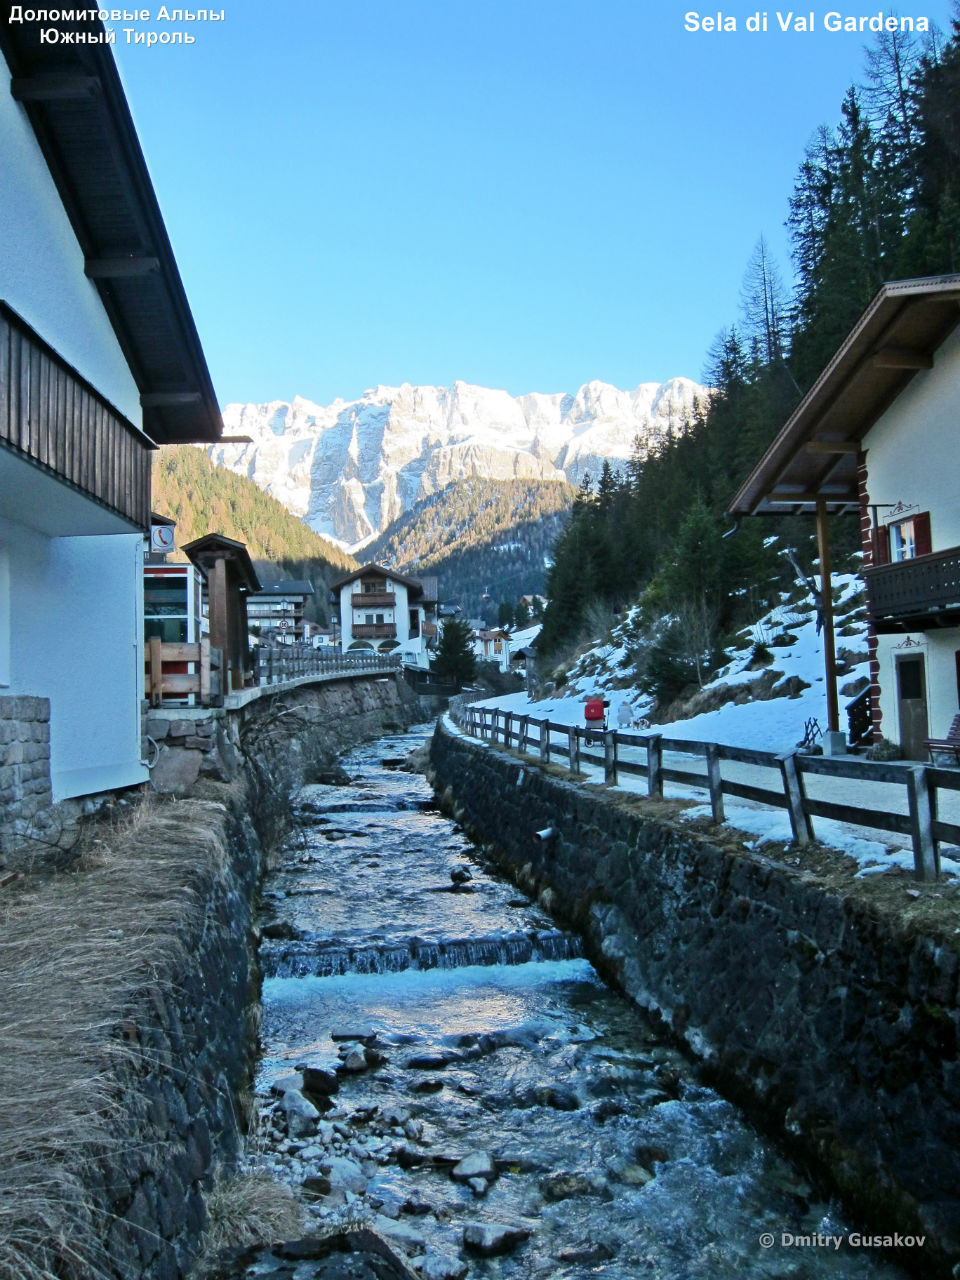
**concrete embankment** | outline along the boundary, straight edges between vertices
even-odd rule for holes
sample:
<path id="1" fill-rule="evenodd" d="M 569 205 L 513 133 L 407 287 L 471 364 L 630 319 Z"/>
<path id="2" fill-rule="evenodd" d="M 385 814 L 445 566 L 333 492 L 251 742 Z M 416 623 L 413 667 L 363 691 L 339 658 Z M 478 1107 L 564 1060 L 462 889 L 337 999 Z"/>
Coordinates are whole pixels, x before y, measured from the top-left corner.
<path id="1" fill-rule="evenodd" d="M 32 872 L 5 892 L 0 908 L 0 981 L 10 996 L 5 1009 L 6 1044 L 0 1067 L 0 1274 L 29 1278 L 175 1280 L 188 1274 L 196 1259 L 206 1219 L 205 1199 L 217 1167 L 229 1167 L 239 1152 L 251 1090 L 259 1000 L 254 910 L 259 882 L 271 842 L 283 835 L 289 790 L 351 743 L 425 717 L 427 707 L 396 680 L 375 677 L 301 688 L 214 720 L 212 732 L 175 733 L 172 718 L 161 740 L 187 761 L 183 801 L 157 797 L 131 817 L 109 816 L 68 872 Z"/>
<path id="2" fill-rule="evenodd" d="M 906 877 L 898 882 L 900 894 L 881 894 L 851 878 L 845 883 L 685 829 L 685 824 L 612 792 L 581 786 L 507 752 L 476 744 L 439 726 L 430 750 L 434 784 L 443 802 L 502 869 L 562 919 L 581 930 L 597 968 L 645 1008 L 657 1013 L 701 1062 L 711 1079 L 781 1138 L 839 1191 L 873 1237 L 924 1236 L 923 1248 L 893 1248 L 897 1263 L 920 1274 L 949 1276 L 960 1257 L 960 1079 L 956 899 L 939 899 L 940 913 L 906 913 L 916 891 Z"/>

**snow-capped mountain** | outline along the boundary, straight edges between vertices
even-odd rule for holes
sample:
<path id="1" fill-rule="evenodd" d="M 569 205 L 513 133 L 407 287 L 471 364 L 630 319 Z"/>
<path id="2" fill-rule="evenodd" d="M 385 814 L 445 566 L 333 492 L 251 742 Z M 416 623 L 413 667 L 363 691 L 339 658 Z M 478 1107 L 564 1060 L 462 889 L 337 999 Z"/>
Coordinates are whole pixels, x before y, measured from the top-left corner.
<path id="1" fill-rule="evenodd" d="M 498 479 L 564 479 L 577 484 L 586 471 L 596 476 L 605 458 L 616 464 L 629 459 L 637 436 L 648 451 L 669 433 L 681 431 L 697 400 L 710 393 L 689 379 L 678 377 L 662 384 L 646 383 L 629 392 L 594 380 L 574 394 L 530 394 L 514 398 L 505 392 L 456 382 L 452 388 L 424 386 L 377 387 L 351 403 L 339 399 L 325 408 L 302 398 L 259 405 L 229 404 L 223 413 L 227 434 L 250 435 L 252 444 L 214 446 L 209 453 L 215 462 L 249 478 L 322 534 L 352 548 L 369 541 L 418 500 L 470 475 Z"/>

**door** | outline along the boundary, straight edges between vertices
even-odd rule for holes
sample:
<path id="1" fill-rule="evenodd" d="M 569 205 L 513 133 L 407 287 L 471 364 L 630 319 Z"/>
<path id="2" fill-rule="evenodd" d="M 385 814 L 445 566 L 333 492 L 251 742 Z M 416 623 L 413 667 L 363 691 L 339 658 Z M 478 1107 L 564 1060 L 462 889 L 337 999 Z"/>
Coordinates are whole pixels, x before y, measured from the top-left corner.
<path id="1" fill-rule="evenodd" d="M 922 655 L 898 656 L 896 660 L 898 711 L 900 735 L 900 745 L 906 758 L 918 760 L 926 758 L 925 741 L 929 736 L 925 672 L 925 661 Z"/>

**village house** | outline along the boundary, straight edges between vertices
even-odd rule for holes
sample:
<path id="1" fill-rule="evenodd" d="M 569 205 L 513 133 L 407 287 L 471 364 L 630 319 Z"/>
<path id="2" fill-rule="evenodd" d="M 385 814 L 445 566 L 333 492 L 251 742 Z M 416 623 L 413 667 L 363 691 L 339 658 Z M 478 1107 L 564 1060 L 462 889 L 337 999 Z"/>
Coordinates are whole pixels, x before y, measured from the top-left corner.
<path id="1" fill-rule="evenodd" d="M 880 291 L 742 487 L 728 510 L 735 516 L 766 512 L 815 511 L 824 577 L 825 652 L 830 730 L 838 731 L 829 584 L 830 554 L 828 515 L 852 510 L 859 514 L 869 628 L 871 721 L 874 740 L 885 737 L 899 744 L 907 758 L 924 759 L 928 738 L 945 738 L 960 705 L 960 485 L 957 480 L 957 407 L 960 391 L 960 275 L 888 283 Z"/>
<path id="2" fill-rule="evenodd" d="M 396 652 L 420 666 L 428 665 L 428 650 L 435 646 L 438 630 L 437 578 L 433 577 L 413 578 L 376 564 L 368 564 L 335 582 L 330 589 L 334 610 L 339 612 L 342 650 L 365 648 L 382 652 Z"/>
<path id="3" fill-rule="evenodd" d="M 278 644 L 289 644 L 302 642 L 310 638 L 311 624 L 305 621 L 304 613 L 307 600 L 315 594 L 314 586 L 309 580 L 289 580 L 261 584 L 260 590 L 247 597 L 247 615 L 251 629 L 258 629 L 262 643 Z"/>
<path id="4" fill-rule="evenodd" d="M 157 444 L 217 441 L 223 427 L 209 373 L 113 59 L 106 44 L 40 42 L 39 26 L 27 22 L 0 26 L 0 170 L 3 174 L 3 217 L 0 221 L 0 822 L 26 821 L 52 802 L 141 783 L 149 777 L 141 758 L 140 714 L 144 688 L 143 559 L 150 523 L 150 461 Z M 94 37 L 104 29 L 97 19 L 61 22 L 61 30 Z"/>

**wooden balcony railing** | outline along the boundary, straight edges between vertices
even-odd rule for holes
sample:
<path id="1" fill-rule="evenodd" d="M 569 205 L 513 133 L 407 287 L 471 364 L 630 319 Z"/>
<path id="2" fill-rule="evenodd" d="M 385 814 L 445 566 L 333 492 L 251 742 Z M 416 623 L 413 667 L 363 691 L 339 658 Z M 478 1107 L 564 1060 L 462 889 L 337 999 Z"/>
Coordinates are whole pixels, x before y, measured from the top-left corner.
<path id="1" fill-rule="evenodd" d="M 352 607 L 356 609 L 395 607 L 396 601 L 395 593 L 385 591 L 354 593 L 351 600 Z"/>
<path id="2" fill-rule="evenodd" d="M 960 548 L 956 547 L 927 555 L 869 569 L 864 572 L 868 613 L 877 631 L 898 630 L 911 625 L 918 628 L 938 622 L 960 619 Z"/>
<path id="3" fill-rule="evenodd" d="M 148 440 L 9 308 L 0 302 L 0 441 L 38 464 L 105 507 L 146 530 L 150 523 L 150 467 L 152 447 Z"/>
<path id="4" fill-rule="evenodd" d="M 395 623 L 378 623 L 353 625 L 352 631 L 354 639 L 397 639 L 397 629 Z"/>

